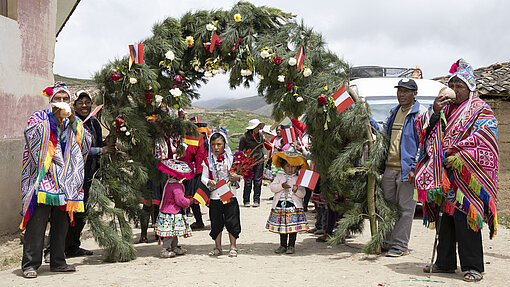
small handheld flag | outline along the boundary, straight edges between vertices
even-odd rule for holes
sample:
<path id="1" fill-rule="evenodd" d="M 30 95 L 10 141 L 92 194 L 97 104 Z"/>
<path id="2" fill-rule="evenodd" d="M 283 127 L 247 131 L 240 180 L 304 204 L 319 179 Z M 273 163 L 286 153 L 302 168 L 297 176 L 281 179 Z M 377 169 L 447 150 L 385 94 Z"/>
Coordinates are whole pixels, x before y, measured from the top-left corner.
<path id="1" fill-rule="evenodd" d="M 222 179 L 222 180 L 216 183 L 216 189 L 218 192 L 220 196 L 220 198 L 224 204 L 230 202 L 230 200 L 234 195 L 231 191 L 225 179 Z"/>
<path id="2" fill-rule="evenodd" d="M 184 140 L 183 142 L 189 145 L 195 146 L 199 146 L 199 137 L 195 137 L 186 135 Z"/>
<path id="3" fill-rule="evenodd" d="M 198 188 L 194 196 L 193 197 L 194 199 L 204 206 L 208 204 L 209 202 L 210 195 L 210 191 L 208 189 L 207 192 L 200 188 Z"/>
<path id="4" fill-rule="evenodd" d="M 133 63 L 140 64 L 144 63 L 144 44 L 139 44 L 135 45 L 129 45 L 130 54 L 129 61 L 129 69 L 130 69 Z"/>
<path id="5" fill-rule="evenodd" d="M 341 113 L 350 106 L 355 103 L 348 93 L 346 88 L 344 84 L 340 89 L 335 92 L 332 97 L 333 97 L 335 105 L 336 106 L 339 113 Z"/>
<path id="6" fill-rule="evenodd" d="M 212 53 L 216 43 L 218 37 L 215 32 L 214 30 L 212 31 L 211 44 L 209 48 L 209 52 Z"/>
<path id="7" fill-rule="evenodd" d="M 102 104 L 98 106 L 82 121 L 85 122 L 93 116 L 95 116 L 101 109 L 104 105 L 105 104 Z"/>
<path id="8" fill-rule="evenodd" d="M 191 119 L 192 122 L 195 123 L 199 123 L 199 116 L 198 115 L 192 118 Z"/>
<path id="9" fill-rule="evenodd" d="M 283 129 L 281 132 L 283 140 L 285 144 L 289 144 L 294 142 L 296 141 L 296 137 L 295 132 L 293 127 L 291 127 L 289 128 Z"/>
<path id="10" fill-rule="evenodd" d="M 296 57 L 297 63 L 297 71 L 299 72 L 301 69 L 303 65 L 305 57 L 305 52 L 303 44 L 301 44 L 300 48 Z"/>
<path id="11" fill-rule="evenodd" d="M 319 178 L 319 174 L 318 173 L 311 170 L 300 169 L 299 175 L 296 184 L 297 185 L 303 186 L 312 189 L 310 190 L 314 190 L 316 185 Z"/>

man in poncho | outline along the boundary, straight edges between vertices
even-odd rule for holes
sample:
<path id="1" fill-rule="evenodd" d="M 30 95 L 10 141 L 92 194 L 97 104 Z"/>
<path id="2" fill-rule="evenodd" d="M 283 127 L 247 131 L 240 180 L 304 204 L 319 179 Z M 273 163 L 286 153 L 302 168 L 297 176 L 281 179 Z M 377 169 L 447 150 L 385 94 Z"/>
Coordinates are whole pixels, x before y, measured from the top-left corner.
<path id="1" fill-rule="evenodd" d="M 23 275 L 27 278 L 37 277 L 37 270 L 41 265 L 45 231 L 49 217 L 51 226 L 50 267 L 51 272 L 70 272 L 75 271 L 74 266 L 67 265 L 64 252 L 66 235 L 69 223 L 74 224 L 73 212 L 84 212 L 83 199 L 84 163 L 91 144 L 91 136 L 83 127 L 82 121 L 76 117 L 70 105 L 71 95 L 64 83 L 58 82 L 52 87 L 48 87 L 42 93 L 49 98 L 51 109 L 36 111 L 30 117 L 24 132 L 26 142 L 23 155 L 23 165 L 21 181 L 23 216 L 20 228 L 25 230 L 22 265 Z"/>
<path id="2" fill-rule="evenodd" d="M 457 267 L 455 247 L 457 242 L 461 267 L 465 281 L 478 281 L 483 278 L 481 274 L 484 270 L 481 230 L 484 221 L 488 224 L 491 240 L 496 233 L 497 227 L 496 205 L 497 201 L 498 154 L 497 128 L 498 123 L 490 107 L 474 94 L 476 84 L 472 67 L 460 58 L 449 71 L 453 74 L 447 83 L 455 93 L 455 100 L 441 94 L 437 97 L 428 113 L 418 118 L 415 123 L 419 131 L 420 141 L 423 146 L 416 169 L 416 177 L 417 199 L 424 203 L 424 221 L 426 225 L 435 221 L 438 208 L 443 206 L 443 215 L 440 220 L 439 233 L 439 242 L 437 248 L 437 260 L 433 266 L 426 266 L 425 271 L 454 273 Z"/>

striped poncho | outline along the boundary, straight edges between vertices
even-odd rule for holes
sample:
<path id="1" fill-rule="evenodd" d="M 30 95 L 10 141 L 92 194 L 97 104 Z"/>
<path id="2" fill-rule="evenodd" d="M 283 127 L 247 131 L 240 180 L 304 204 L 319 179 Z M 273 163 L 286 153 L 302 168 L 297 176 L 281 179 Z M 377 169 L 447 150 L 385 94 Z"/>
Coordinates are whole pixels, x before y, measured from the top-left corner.
<path id="1" fill-rule="evenodd" d="M 425 114 L 416 119 L 415 124 L 419 133 L 422 147 L 419 159 L 416 168 L 416 186 L 417 190 L 416 199 L 424 203 L 423 213 L 425 225 L 435 221 L 437 206 L 444 200 L 444 212 L 466 221 L 468 226 L 475 231 L 482 229 L 484 220 L 488 224 L 491 240 L 497 232 L 497 211 L 498 149 L 497 131 L 498 123 L 491 108 L 482 100 L 474 96 L 470 100 L 463 102 L 455 111 L 452 106 L 447 106 L 441 115 L 441 119 L 432 129 L 429 136 L 425 136 L 429 120 L 430 113 Z M 444 169 L 444 163 L 447 159 L 452 165 L 451 169 Z"/>
<path id="2" fill-rule="evenodd" d="M 68 212 L 73 223 L 73 212 L 84 212 L 83 197 L 84 165 L 91 143 L 91 135 L 83 127 L 81 120 L 77 118 L 72 126 L 67 118 L 62 121 L 59 129 L 49 110 L 34 112 L 28 120 L 28 125 L 25 129 L 25 145 L 23 155 L 23 161 L 21 182 L 22 198 L 22 211 L 23 217 L 19 228 L 24 229 L 32 215 L 36 206 L 41 204 L 60 206 Z"/>

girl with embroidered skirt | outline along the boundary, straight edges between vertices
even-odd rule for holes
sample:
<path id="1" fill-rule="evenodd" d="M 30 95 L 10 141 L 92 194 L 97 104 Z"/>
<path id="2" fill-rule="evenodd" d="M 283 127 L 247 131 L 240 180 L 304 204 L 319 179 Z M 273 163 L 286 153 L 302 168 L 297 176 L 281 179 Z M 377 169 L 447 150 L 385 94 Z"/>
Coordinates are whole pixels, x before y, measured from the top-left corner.
<path id="1" fill-rule="evenodd" d="M 169 175 L 169 178 L 165 184 L 158 217 L 156 223 L 155 230 L 156 234 L 163 242 L 163 248 L 161 251 L 160 256 L 164 258 L 169 258 L 185 254 L 187 250 L 178 245 L 178 237 L 182 237 L 186 238 L 192 236 L 192 231 L 184 210 L 190 205 L 190 199 L 185 198 L 184 193 L 184 186 L 178 181 L 181 179 L 189 179 L 193 177 L 193 172 L 188 165 L 184 162 L 172 159 L 167 159 L 162 161 L 158 164 L 158 168 Z"/>
<path id="2" fill-rule="evenodd" d="M 229 234 L 230 246 L 229 257 L 237 257 L 237 247 L 236 242 L 241 230 L 239 206 L 236 197 L 236 189 L 240 176 L 230 171 L 233 161 L 233 155 L 228 145 L 226 133 L 220 131 L 214 131 L 209 139 L 209 150 L 207 159 L 203 161 L 202 183 L 211 190 L 209 208 L 209 214 L 211 222 L 211 230 L 209 234 L 215 242 L 215 248 L 208 254 L 211 256 L 218 256 L 222 254 L 221 243 L 223 229 L 225 226 Z M 228 183 L 228 188 L 216 188 L 217 183 L 224 180 Z M 224 201 L 226 193 L 229 193 L 231 197 Z"/>
<path id="3" fill-rule="evenodd" d="M 270 185 L 270 189 L 274 194 L 271 212 L 266 224 L 266 227 L 269 231 L 280 234 L 280 246 L 274 252 L 278 254 L 284 253 L 291 254 L 295 253 L 295 244 L 297 237 L 297 232 L 303 231 L 307 231 L 309 228 L 303 208 L 303 199 L 306 193 L 305 188 L 296 184 L 298 177 L 297 173 L 300 168 L 308 169 L 308 165 L 305 158 L 299 153 L 295 152 L 286 151 L 276 153 L 273 157 L 273 164 L 278 168 L 283 168 L 285 174 L 278 174 Z"/>

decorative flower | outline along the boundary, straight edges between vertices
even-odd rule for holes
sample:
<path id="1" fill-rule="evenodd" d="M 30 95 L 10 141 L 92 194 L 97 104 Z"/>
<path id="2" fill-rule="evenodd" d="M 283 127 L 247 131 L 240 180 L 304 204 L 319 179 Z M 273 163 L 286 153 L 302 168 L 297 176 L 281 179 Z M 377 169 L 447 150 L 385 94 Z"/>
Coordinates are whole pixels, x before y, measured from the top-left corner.
<path id="1" fill-rule="evenodd" d="M 153 94 L 150 92 L 146 92 L 145 97 L 146 103 L 151 104 L 152 102 Z"/>
<path id="2" fill-rule="evenodd" d="M 274 58 L 274 62 L 276 65 L 280 65 L 282 62 L 283 61 L 281 57 L 277 56 Z"/>
<path id="3" fill-rule="evenodd" d="M 302 102 L 303 101 L 303 97 L 299 96 L 296 98 L 297 103 L 298 102 Z"/>
<path id="4" fill-rule="evenodd" d="M 215 46 L 220 46 L 222 41 L 222 38 L 218 36 L 216 39 Z"/>
<path id="5" fill-rule="evenodd" d="M 266 49 L 264 50 L 260 53 L 260 56 L 265 59 L 266 58 L 270 57 L 270 54 L 268 50 Z"/>
<path id="6" fill-rule="evenodd" d="M 216 159 L 217 162 L 222 162 L 226 159 L 225 158 L 224 154 L 220 154 L 222 155 L 218 155 Z"/>
<path id="7" fill-rule="evenodd" d="M 129 136 L 130 134 L 129 130 L 128 132 L 127 130 L 125 133 L 126 136 Z"/>
<path id="8" fill-rule="evenodd" d="M 194 43 L 194 39 L 193 36 L 187 36 L 185 41 L 186 41 L 187 46 L 189 47 L 193 47 Z"/>
<path id="9" fill-rule="evenodd" d="M 118 73 L 112 72 L 110 75 L 111 80 L 116 81 L 118 81 L 120 79 L 120 75 L 116 74 Z"/>
<path id="10" fill-rule="evenodd" d="M 309 77 L 312 73 L 312 70 L 309 68 L 305 68 L 303 72 L 303 76 L 305 77 Z"/>
<path id="11" fill-rule="evenodd" d="M 317 99 L 319 105 L 321 105 L 321 106 L 325 104 L 327 100 L 325 96 L 324 95 L 320 95 Z"/>
<path id="12" fill-rule="evenodd" d="M 290 91 L 291 89 L 292 91 L 293 86 L 292 82 L 288 82 L 290 83 L 287 83 L 286 89 Z"/>
<path id="13" fill-rule="evenodd" d="M 234 163 L 237 163 L 245 159 L 246 157 L 246 156 L 243 152 L 239 151 L 233 154 Z"/>
<path id="14" fill-rule="evenodd" d="M 213 75 L 215 75 L 221 72 L 220 71 L 219 69 L 215 69 L 213 70 L 212 71 Z"/>
<path id="15" fill-rule="evenodd" d="M 43 95 L 49 98 L 50 97 L 53 95 L 53 91 L 52 87 L 48 87 L 43 90 Z"/>
<path id="16" fill-rule="evenodd" d="M 260 80 L 264 80 L 264 76 L 263 75 L 257 74 L 257 78 Z"/>
<path id="17" fill-rule="evenodd" d="M 124 119 L 122 115 L 121 117 L 116 118 L 115 122 L 115 126 L 118 127 L 119 127 L 124 123 Z"/>
<path id="18" fill-rule="evenodd" d="M 242 17 L 239 13 L 234 15 L 234 19 L 237 23 L 238 22 L 242 21 Z"/>
<path id="19" fill-rule="evenodd" d="M 207 42 L 203 44 L 205 49 L 208 50 L 210 49 L 211 43 L 212 42 Z"/>
<path id="20" fill-rule="evenodd" d="M 207 70 L 204 74 L 205 77 L 212 77 L 213 76 L 212 72 L 208 71 Z"/>
<path id="21" fill-rule="evenodd" d="M 328 91 L 328 87 L 327 84 L 324 88 L 325 91 Z"/>
<path id="22" fill-rule="evenodd" d="M 300 95 L 296 93 L 293 94 L 294 97 L 298 97 Z"/>
<path id="23" fill-rule="evenodd" d="M 163 98 L 163 96 L 159 95 L 155 95 L 155 101 L 158 105 L 159 104 L 162 102 Z"/>
<path id="24" fill-rule="evenodd" d="M 120 131 L 123 132 L 127 131 L 127 128 L 126 127 L 122 127 L 121 126 Z"/>
<path id="25" fill-rule="evenodd" d="M 278 81 L 283 83 L 285 80 L 285 76 L 283 75 L 279 75 L 278 77 Z"/>
<path id="26" fill-rule="evenodd" d="M 191 86 L 187 83 L 185 83 L 184 86 L 185 89 L 189 89 L 190 87 Z"/>
<path id="27" fill-rule="evenodd" d="M 133 77 L 130 77 L 129 82 L 134 85 L 135 84 L 139 81 L 135 78 Z"/>
<path id="28" fill-rule="evenodd" d="M 173 61 L 175 57 L 175 55 L 173 51 L 170 50 L 165 53 L 165 57 L 170 60 Z"/>
<path id="29" fill-rule="evenodd" d="M 241 72 L 241 76 L 245 77 L 250 76 L 253 74 L 251 70 L 249 69 L 242 69 Z"/>
<path id="30" fill-rule="evenodd" d="M 298 63 L 297 62 L 296 58 L 291 57 L 288 62 L 288 63 L 290 66 L 294 66 Z"/>
<path id="31" fill-rule="evenodd" d="M 156 114 L 152 114 L 154 115 L 146 116 L 146 120 L 150 122 L 155 122 L 160 116 Z"/>
<path id="32" fill-rule="evenodd" d="M 182 81 L 182 76 L 178 74 L 176 74 L 174 78 L 174 79 L 177 83 L 181 83 Z"/>
<path id="33" fill-rule="evenodd" d="M 171 94 L 175 97 L 180 97 L 182 95 L 182 91 L 181 90 L 177 88 L 174 88 L 170 90 L 170 94 Z"/>
<path id="34" fill-rule="evenodd" d="M 217 30 L 216 29 L 216 27 L 211 23 L 210 23 L 206 25 L 206 29 L 209 31 Z"/>

